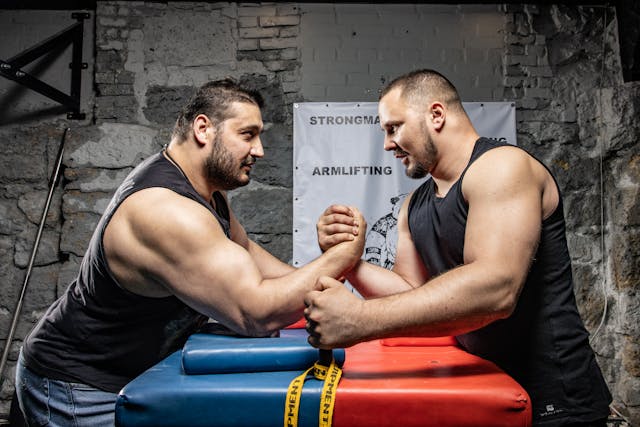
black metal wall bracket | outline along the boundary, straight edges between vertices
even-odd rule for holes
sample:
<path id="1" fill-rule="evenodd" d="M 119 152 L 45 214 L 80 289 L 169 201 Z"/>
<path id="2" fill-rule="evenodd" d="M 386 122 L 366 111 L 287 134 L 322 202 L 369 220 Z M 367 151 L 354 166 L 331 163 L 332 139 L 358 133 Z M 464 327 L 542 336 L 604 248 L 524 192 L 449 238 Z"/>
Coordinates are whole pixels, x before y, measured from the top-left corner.
<path id="1" fill-rule="evenodd" d="M 71 14 L 72 19 L 76 19 L 78 22 L 47 39 L 35 45 L 5 61 L 0 60 L 0 75 L 16 82 L 45 96 L 50 99 L 59 103 L 68 108 L 67 119 L 83 120 L 86 114 L 80 112 L 81 78 L 81 71 L 89 66 L 82 62 L 82 54 L 84 27 L 82 22 L 90 17 L 90 13 L 80 12 Z M 55 49 L 61 49 L 66 47 L 72 43 L 72 53 L 70 94 L 68 95 L 22 70 L 22 67 L 43 56 Z"/>

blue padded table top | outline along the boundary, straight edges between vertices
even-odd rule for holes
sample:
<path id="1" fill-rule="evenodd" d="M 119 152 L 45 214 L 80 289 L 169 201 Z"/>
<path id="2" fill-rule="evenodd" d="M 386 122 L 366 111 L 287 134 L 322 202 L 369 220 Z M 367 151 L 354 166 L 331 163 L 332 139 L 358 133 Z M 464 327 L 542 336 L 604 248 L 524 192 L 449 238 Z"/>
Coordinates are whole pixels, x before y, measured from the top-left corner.
<path id="1" fill-rule="evenodd" d="M 300 371 L 289 371 L 208 375 L 184 375 L 180 367 L 181 352 L 177 351 L 133 381 L 121 391 L 116 404 L 116 426 L 184 426 L 267 427 L 282 424 L 286 393 L 289 383 Z M 299 427 L 316 426 L 322 383 L 316 380 L 308 380 L 305 384 L 303 397 L 301 398 Z"/>
<path id="2" fill-rule="evenodd" d="M 183 349 L 174 353 L 136 378 L 121 391 L 116 403 L 116 426 L 215 426 L 226 427 L 282 425 L 286 394 L 290 381 L 318 360 L 318 350 L 308 345 L 305 330 L 290 329 L 281 331 L 280 338 L 243 338 L 205 334 L 195 334 L 189 338 Z M 299 427 L 316 426 L 322 382 L 311 378 L 305 383 L 303 396 L 300 403 Z M 192 370 L 199 371 L 207 370 L 206 365 L 232 373 L 190 375 L 184 371 L 185 356 Z M 257 368 L 236 372 L 249 362 L 252 351 Z M 266 371 L 267 359 L 277 359 L 279 366 L 273 365 L 273 371 Z M 344 361 L 344 350 L 337 350 L 335 354 Z M 262 348 L 266 353 L 256 355 Z M 215 363 L 221 359 L 224 366 Z M 229 349 L 227 354 L 220 350 Z"/>
<path id="3" fill-rule="evenodd" d="M 182 351 L 182 366 L 185 374 L 190 375 L 283 371 L 304 370 L 311 366 L 318 360 L 319 351 L 306 343 L 306 334 L 302 334 L 296 330 L 288 331 L 284 330 L 278 338 L 231 338 L 226 336 L 198 333 L 189 337 Z M 345 357 L 345 349 L 338 349 L 333 352 L 334 358 L 339 366 L 343 365 Z"/>

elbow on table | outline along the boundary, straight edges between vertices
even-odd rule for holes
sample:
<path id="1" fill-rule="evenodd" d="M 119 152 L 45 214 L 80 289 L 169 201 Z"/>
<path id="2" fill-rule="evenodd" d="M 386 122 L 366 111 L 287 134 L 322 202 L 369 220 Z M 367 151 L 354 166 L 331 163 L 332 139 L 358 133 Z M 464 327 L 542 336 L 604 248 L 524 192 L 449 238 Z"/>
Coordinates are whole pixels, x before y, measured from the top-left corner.
<path id="1" fill-rule="evenodd" d="M 279 330 L 280 328 L 269 322 L 266 322 L 255 319 L 248 318 L 243 321 L 241 326 L 242 330 L 242 334 L 251 337 L 267 337 L 271 336 Z"/>
<path id="2" fill-rule="evenodd" d="M 278 321 L 278 316 L 270 310 L 266 309 L 267 303 L 251 307 L 244 307 L 242 310 L 240 315 L 241 319 L 238 323 L 239 328 L 241 328 L 241 333 L 247 336 L 256 337 L 263 337 L 270 336 L 281 329 L 283 323 Z"/>
<path id="3" fill-rule="evenodd" d="M 505 284 L 500 289 L 494 301 L 494 311 L 499 319 L 504 319 L 510 317 L 515 311 L 519 298 L 521 286 L 515 279 L 505 279 Z"/>

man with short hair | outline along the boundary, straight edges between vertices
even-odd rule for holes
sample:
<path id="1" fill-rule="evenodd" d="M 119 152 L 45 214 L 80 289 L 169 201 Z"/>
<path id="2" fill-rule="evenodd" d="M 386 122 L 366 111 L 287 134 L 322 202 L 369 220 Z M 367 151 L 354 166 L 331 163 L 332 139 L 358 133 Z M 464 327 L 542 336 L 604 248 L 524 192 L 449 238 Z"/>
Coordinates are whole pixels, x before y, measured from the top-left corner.
<path id="1" fill-rule="evenodd" d="M 367 340 L 396 336 L 456 336 L 461 347 L 495 363 L 521 384 L 531 396 L 534 425 L 555 426 L 566 425 L 605 426 L 611 396 L 597 364 L 575 302 L 560 188 L 547 168 L 523 149 L 479 137 L 465 112 L 455 87 L 442 75 L 432 70 L 418 70 L 395 79 L 381 93 L 379 107 L 380 122 L 385 134 L 384 147 L 402 161 L 410 178 L 431 177 L 407 197 L 399 213 L 397 253 L 392 271 L 361 261 L 345 276 L 367 300 L 359 299 L 332 278 L 320 278 L 321 291 L 311 291 L 305 298 L 309 343 L 320 348 L 346 347 Z M 345 238 L 361 220 L 352 214 L 354 209 L 338 205 L 329 207 L 317 222 L 319 242 L 323 251 Z"/>
<path id="2" fill-rule="evenodd" d="M 338 278 L 358 260 L 364 246 L 364 232 L 352 235 L 304 267 L 296 269 L 280 261 L 251 240 L 227 204 L 225 192 L 249 183 L 251 171 L 257 159 L 264 156 L 260 135 L 263 129 L 260 95 L 228 79 L 204 84 L 180 113 L 169 146 L 137 166 L 119 187 L 95 230 L 77 276 L 64 295 L 53 304 L 24 342 L 16 372 L 16 387 L 20 406 L 30 424 L 47 423 L 52 426 L 106 426 L 114 424 L 115 400 L 120 389 L 134 378 L 183 345 L 187 337 L 210 318 L 234 333 L 250 336 L 268 336 L 302 317 L 304 294 L 315 287 L 320 274 Z"/>

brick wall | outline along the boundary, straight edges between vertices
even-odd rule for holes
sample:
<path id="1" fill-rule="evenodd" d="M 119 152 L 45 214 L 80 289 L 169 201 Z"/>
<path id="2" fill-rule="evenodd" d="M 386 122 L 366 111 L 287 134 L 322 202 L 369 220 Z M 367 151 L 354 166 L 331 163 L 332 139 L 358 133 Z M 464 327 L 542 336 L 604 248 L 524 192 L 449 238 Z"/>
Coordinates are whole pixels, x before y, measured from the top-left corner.
<path id="1" fill-rule="evenodd" d="M 501 99 L 503 41 L 505 28 L 505 16 L 498 5 L 468 5 L 372 4 L 305 4 L 302 7 L 301 37 L 302 69 L 302 94 L 307 101 L 377 101 L 379 89 L 396 76 L 416 68 L 434 68 L 446 75 L 459 90 L 463 101 L 489 101 Z"/>

